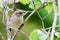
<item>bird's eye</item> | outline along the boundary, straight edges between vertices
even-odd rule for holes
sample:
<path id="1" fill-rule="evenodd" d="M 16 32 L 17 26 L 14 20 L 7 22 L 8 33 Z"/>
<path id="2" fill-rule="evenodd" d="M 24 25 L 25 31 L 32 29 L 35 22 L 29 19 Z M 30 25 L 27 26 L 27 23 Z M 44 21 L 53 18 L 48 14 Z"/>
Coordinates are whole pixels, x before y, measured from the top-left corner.
<path id="1" fill-rule="evenodd" d="M 16 13 L 19 14 L 23 14 L 21 13 Z"/>
<path id="2" fill-rule="evenodd" d="M 18 13 L 21 14 L 23 13 Z"/>
<path id="3" fill-rule="evenodd" d="M 24 11 L 23 13 L 25 13 Z"/>

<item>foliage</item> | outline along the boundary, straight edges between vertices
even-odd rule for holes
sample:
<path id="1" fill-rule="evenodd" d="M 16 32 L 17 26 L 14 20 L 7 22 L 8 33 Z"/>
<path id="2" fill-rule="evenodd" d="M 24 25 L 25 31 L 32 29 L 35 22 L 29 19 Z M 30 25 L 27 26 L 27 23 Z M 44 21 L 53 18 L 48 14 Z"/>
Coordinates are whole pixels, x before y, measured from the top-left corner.
<path id="1" fill-rule="evenodd" d="M 45 7 L 38 10 L 37 12 L 35 12 L 25 24 L 22 30 L 27 33 L 28 35 L 30 35 L 30 36 L 32 40 L 46 40 L 47 38 L 50 38 L 50 37 L 46 37 L 48 33 L 47 34 L 44 31 L 41 30 L 43 26 L 42 26 L 42 21 L 41 18 L 44 19 L 43 21 L 44 21 L 44 27 L 47 28 L 52 26 L 53 20 L 54 19 L 54 11 L 53 11 L 53 6 L 52 3 L 48 4 Z M 34 10 L 34 6 L 33 6 L 33 3 L 31 3 L 32 2 L 32 0 L 19 0 L 19 2 L 18 3 L 16 3 L 16 7 L 17 9 L 22 9 L 22 10 L 31 11 Z M 6 34 L 6 28 L 5 28 L 5 25 L 2 24 L 2 16 L 3 16 L 3 14 L 0 14 L 0 32 L 2 32 L 3 36 L 5 37 L 5 40 L 7 40 L 7 36 L 6 35 L 8 35 Z M 28 40 L 28 38 L 23 34 L 20 32 L 17 37 L 15 38 L 15 40 Z M 37 9 L 43 2 L 42 2 L 43 0 L 34 0 L 34 2 Z M 56 39 L 55 40 L 59 40 L 60 39 L 60 32 L 57 32 L 55 35 L 56 36 Z M 3 6 L 2 3 L 0 2 L 0 11 L 3 11 L 1 9 L 3 9 Z M 8 7 L 12 8 L 13 4 L 8 4 Z M 58 4 L 57 4 L 58 2 L 56 3 L 56 8 L 58 13 Z M 9 16 L 11 16 L 13 12 L 9 11 Z M 52 2 L 52 0 L 48 0 L 49 2 Z M 40 18 L 38 15 L 38 12 L 40 16 L 42 17 Z M 28 16 L 30 13 L 25 16 L 24 16 L 26 18 L 26 16 Z M 57 25 L 59 21 L 57 20 Z M 48 30 L 46 32 L 50 30 Z M 12 32 L 13 35 L 13 32 Z M 24 37 L 22 38 L 22 37 Z M 6 37 L 5 36 L 6 36 Z M 1 39 L 0 39 L 1 40 Z"/>

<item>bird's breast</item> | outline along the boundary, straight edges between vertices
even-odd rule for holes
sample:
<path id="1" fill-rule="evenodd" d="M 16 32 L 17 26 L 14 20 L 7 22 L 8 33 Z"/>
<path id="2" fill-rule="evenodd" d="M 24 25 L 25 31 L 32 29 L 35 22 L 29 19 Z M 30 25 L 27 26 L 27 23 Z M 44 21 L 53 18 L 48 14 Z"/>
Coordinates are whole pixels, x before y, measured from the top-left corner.
<path id="1" fill-rule="evenodd" d="M 19 26 L 21 22 L 22 21 L 18 18 L 16 18 L 14 19 L 9 22 L 9 26 L 12 28 L 13 28 L 17 29 Z"/>

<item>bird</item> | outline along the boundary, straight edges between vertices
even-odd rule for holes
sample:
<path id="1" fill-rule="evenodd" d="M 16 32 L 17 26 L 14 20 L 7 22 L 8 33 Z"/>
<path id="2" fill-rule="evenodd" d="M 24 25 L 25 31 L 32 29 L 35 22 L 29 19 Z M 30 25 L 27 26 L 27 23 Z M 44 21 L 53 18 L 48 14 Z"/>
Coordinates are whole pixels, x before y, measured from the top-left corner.
<path id="1" fill-rule="evenodd" d="M 8 23 L 8 27 L 12 29 L 18 29 L 19 26 L 23 23 L 24 25 L 24 18 L 23 18 L 25 14 L 26 16 L 27 12 L 23 11 L 24 10 L 17 9 L 12 15 Z"/>

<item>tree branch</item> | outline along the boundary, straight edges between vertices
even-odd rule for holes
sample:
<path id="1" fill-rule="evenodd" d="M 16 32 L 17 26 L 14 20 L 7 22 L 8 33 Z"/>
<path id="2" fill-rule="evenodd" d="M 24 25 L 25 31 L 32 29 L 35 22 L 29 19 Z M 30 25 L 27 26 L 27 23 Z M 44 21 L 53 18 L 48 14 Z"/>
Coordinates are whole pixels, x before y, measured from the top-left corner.
<path id="1" fill-rule="evenodd" d="M 6 19 L 6 28 L 8 40 L 11 40 L 11 34 L 9 29 L 10 29 L 8 26 L 9 19 L 8 10 L 7 6 L 8 4 L 8 0 L 3 0 L 4 4 L 3 3 L 4 8 L 4 12 Z"/>
<path id="2" fill-rule="evenodd" d="M 54 14 L 55 12 L 54 17 L 52 28 L 51 36 L 51 40 L 54 40 L 55 29 L 56 25 L 57 18 L 56 13 L 57 15 L 56 11 L 55 0 L 52 0 L 53 4 Z"/>
<path id="3" fill-rule="evenodd" d="M 59 18 L 59 26 L 60 24 L 60 0 L 58 0 L 58 4 L 59 14 L 58 12 Z M 59 29 L 60 31 L 60 26 Z"/>

